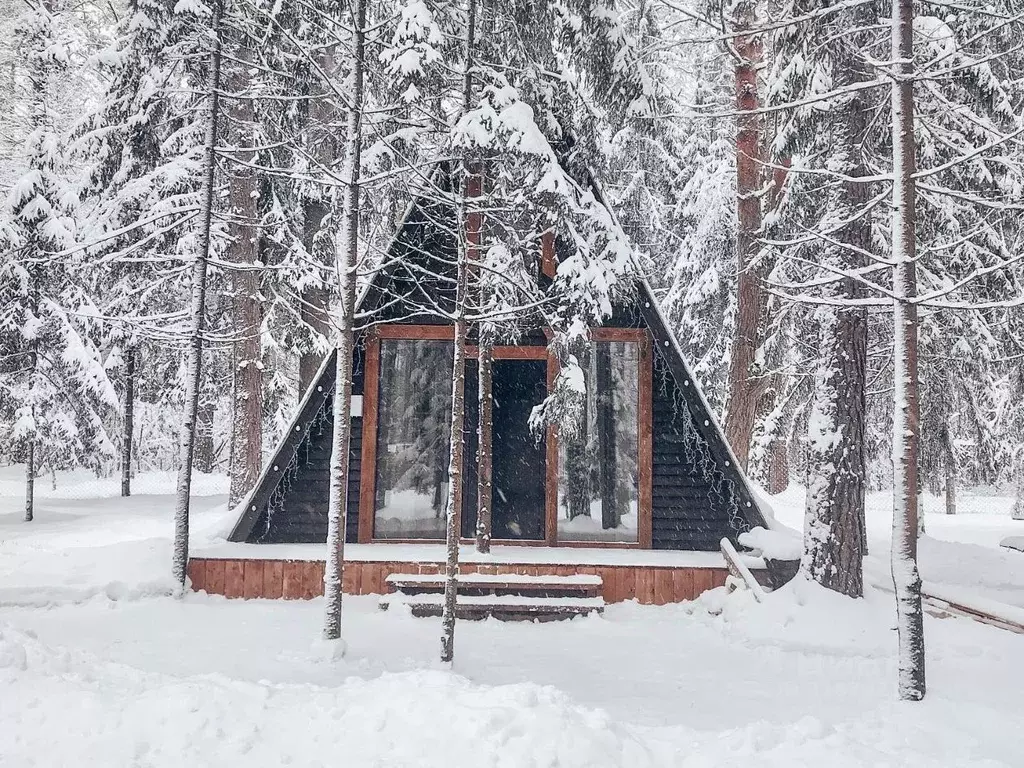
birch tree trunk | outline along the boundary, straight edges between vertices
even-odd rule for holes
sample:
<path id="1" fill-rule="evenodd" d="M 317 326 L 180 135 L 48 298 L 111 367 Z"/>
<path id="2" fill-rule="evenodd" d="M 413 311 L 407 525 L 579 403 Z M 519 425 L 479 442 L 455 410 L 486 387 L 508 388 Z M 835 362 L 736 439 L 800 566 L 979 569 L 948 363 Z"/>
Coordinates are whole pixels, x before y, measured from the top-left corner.
<path id="1" fill-rule="evenodd" d="M 728 380 L 729 394 L 724 427 L 727 438 L 740 465 L 746 470 L 759 400 L 759 383 L 755 375 L 759 342 L 759 329 L 765 299 L 760 280 L 760 272 L 753 263 L 758 251 L 758 239 L 762 223 L 761 201 L 759 195 L 763 177 L 762 124 L 756 72 L 762 60 L 763 48 L 760 38 L 752 33 L 736 37 L 735 48 L 739 58 L 735 70 L 737 121 L 736 158 L 737 210 L 736 252 L 737 256 L 737 310 L 730 356 Z M 751 0 L 743 0 L 736 6 L 735 29 L 741 33 L 751 30 L 756 23 L 756 4 Z"/>
<path id="2" fill-rule="evenodd" d="M 480 333 L 478 367 L 478 410 L 479 414 L 478 433 L 478 477 L 477 500 L 476 547 L 479 553 L 490 553 L 492 534 L 493 434 L 493 347 L 490 334 L 483 328 Z M 486 312 L 487 304 L 486 298 L 481 303 L 481 309 Z"/>
<path id="3" fill-rule="evenodd" d="M 914 129 L 913 0 L 892 0 L 892 56 L 895 63 L 892 91 L 892 125 L 893 143 L 892 242 L 894 305 L 894 407 L 893 434 L 894 498 L 891 568 L 897 603 L 897 623 L 899 639 L 899 697 L 904 700 L 922 700 L 926 691 L 921 581 L 917 564 L 919 434 L 920 430 L 917 308 L 913 301 L 917 293 L 916 272 L 916 184 L 914 176 L 916 166 Z"/>
<path id="4" fill-rule="evenodd" d="M 131 496 L 131 468 L 133 441 L 134 419 L 134 393 L 135 383 L 136 349 L 134 345 L 129 345 L 125 352 L 125 395 L 124 418 L 121 447 L 121 497 L 127 497 Z"/>
<path id="5" fill-rule="evenodd" d="M 221 0 L 214 0 L 210 30 L 212 39 L 210 80 L 208 97 L 209 109 L 204 158 L 204 172 L 200 220 L 200 243 L 191 274 L 190 328 L 186 377 L 185 409 L 181 433 L 174 527 L 172 574 L 180 589 L 184 590 L 187 574 L 189 535 L 189 513 L 191 476 L 194 451 L 205 324 L 205 305 L 207 282 L 207 270 L 210 248 L 218 131 L 219 99 L 221 64 Z"/>
<path id="6" fill-rule="evenodd" d="M 467 326 L 466 311 L 471 250 L 478 244 L 478 233 L 475 214 L 467 214 L 466 198 L 473 194 L 473 178 L 469 163 L 464 161 L 462 165 L 462 188 L 457 191 L 457 221 L 459 244 L 457 259 L 457 274 L 451 407 L 451 425 L 448 468 L 449 486 L 446 502 L 446 557 L 444 601 L 442 612 L 441 662 L 450 664 L 453 660 L 459 563 L 459 539 L 458 512 L 462 503 L 463 462 L 465 407 L 465 367 Z M 475 0 L 468 0 L 464 55 L 463 114 L 470 109 L 472 98 L 472 75 L 476 4 Z"/>
<path id="7" fill-rule="evenodd" d="M 333 410 L 333 427 L 328 515 L 327 554 L 324 579 L 325 611 L 323 634 L 325 640 L 336 641 L 341 639 L 342 599 L 345 536 L 347 516 L 347 492 L 349 477 L 349 457 L 351 437 L 352 377 L 358 249 L 362 113 L 364 88 L 366 0 L 355 0 L 351 10 L 353 26 L 353 55 L 349 94 L 351 99 L 347 122 L 346 151 L 342 176 L 345 181 L 338 268 L 341 285 L 341 306 L 336 351 L 336 379 Z"/>

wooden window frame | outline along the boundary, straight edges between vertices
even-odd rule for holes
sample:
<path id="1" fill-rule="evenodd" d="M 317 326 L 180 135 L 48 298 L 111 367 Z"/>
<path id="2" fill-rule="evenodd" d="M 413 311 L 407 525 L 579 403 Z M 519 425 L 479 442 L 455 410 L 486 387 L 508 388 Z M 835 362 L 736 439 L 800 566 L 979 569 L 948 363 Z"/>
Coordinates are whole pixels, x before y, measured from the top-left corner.
<path id="1" fill-rule="evenodd" d="M 651 336 L 647 330 L 633 328 L 595 328 L 590 331 L 593 342 L 623 341 L 636 343 L 638 347 L 638 437 L 637 445 L 638 477 L 638 501 L 637 540 L 633 542 L 599 541 L 577 541 L 559 540 L 557 531 L 558 511 L 559 446 L 556 429 L 549 428 L 547 461 L 546 529 L 548 545 L 552 547 L 646 549 L 652 549 L 653 490 L 652 485 L 652 449 L 653 445 L 652 394 L 653 365 Z M 558 371 L 557 359 L 549 356 L 548 387 L 550 391 Z"/>
<path id="2" fill-rule="evenodd" d="M 651 549 L 652 543 L 652 383 L 653 368 L 651 336 L 647 330 L 633 328 L 596 328 L 591 331 L 593 341 L 624 341 L 638 343 L 638 397 L 638 519 L 637 542 L 619 542 L 560 541 L 557 536 L 559 448 L 557 428 L 548 426 L 545 441 L 546 463 L 545 492 L 545 538 L 536 540 L 495 539 L 491 542 L 498 545 L 600 548 Z M 376 538 L 374 534 L 378 436 L 378 403 L 380 392 L 380 349 L 382 340 L 419 340 L 454 341 L 454 327 L 449 325 L 381 324 L 367 332 L 366 341 L 360 488 L 358 510 L 358 543 L 441 543 L 443 539 Z M 548 345 L 494 346 L 494 359 L 547 360 L 547 385 L 549 392 L 558 373 L 558 362 Z M 478 346 L 467 346 L 467 358 L 478 357 Z M 456 510 L 457 530 L 462 531 L 462 508 Z M 461 543 L 471 543 L 473 539 L 461 538 Z"/>

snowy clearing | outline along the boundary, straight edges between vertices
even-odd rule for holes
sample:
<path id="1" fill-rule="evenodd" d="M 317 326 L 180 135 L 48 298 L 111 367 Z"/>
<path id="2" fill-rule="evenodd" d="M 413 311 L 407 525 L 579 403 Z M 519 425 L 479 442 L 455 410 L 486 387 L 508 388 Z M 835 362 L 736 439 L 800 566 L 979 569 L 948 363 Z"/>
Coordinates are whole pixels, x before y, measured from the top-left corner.
<path id="1" fill-rule="evenodd" d="M 328 662 L 317 642 L 323 602 L 241 601 L 190 593 L 181 601 L 168 596 L 170 496 L 86 501 L 42 499 L 33 525 L 20 522 L 20 497 L 7 494 L 0 502 L 0 762 L 14 766 L 491 766 L 967 766 L 1019 766 L 1021 756 L 1015 728 L 1024 712 L 1024 637 L 960 619 L 926 619 L 930 694 L 921 705 L 896 702 L 892 597 L 877 590 L 856 603 L 798 582 L 757 605 L 747 596 L 710 592 L 694 604 L 653 607 L 609 605 L 604 616 L 553 624 L 459 623 L 454 672 L 436 667 L 440 624 L 395 610 L 381 614 L 372 596 L 346 599 L 346 659 Z M 1023 596 L 1024 555 L 984 543 L 1013 528 L 1006 509 L 1005 525 L 969 514 L 929 525 L 938 537 L 922 543 L 924 577 L 1006 601 Z M 223 497 L 195 498 L 194 541 L 209 542 L 225 527 Z M 873 574 L 880 566 L 885 543 L 884 497 L 870 499 Z M 774 501 L 783 522 L 799 522 L 799 494 Z"/>

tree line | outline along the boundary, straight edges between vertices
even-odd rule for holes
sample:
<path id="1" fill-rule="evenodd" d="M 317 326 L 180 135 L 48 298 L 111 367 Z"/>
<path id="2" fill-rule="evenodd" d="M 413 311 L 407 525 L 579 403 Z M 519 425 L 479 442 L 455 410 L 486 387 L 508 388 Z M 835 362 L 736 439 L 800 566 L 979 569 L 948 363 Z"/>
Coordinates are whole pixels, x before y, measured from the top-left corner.
<path id="1" fill-rule="evenodd" d="M 375 322 L 356 308 L 360 288 L 388 262 L 388 241 L 413 194 L 452 206 L 458 249 L 442 279 L 451 305 L 426 307 L 456 327 L 447 513 L 450 564 L 442 655 L 453 655 L 461 439 L 467 395 L 489 406 L 489 346 L 518 332 L 512 319 L 532 311 L 551 328 L 561 373 L 537 417 L 570 432 L 584 405 L 571 384 L 589 344 L 585 328 L 600 322 L 639 271 L 649 275 L 744 470 L 775 493 L 795 479 L 807 486 L 804 573 L 853 597 L 863 593 L 864 495 L 872 487 L 894 487 L 893 576 L 900 608 L 901 696 L 924 696 L 920 587 L 915 561 L 920 492 L 943 490 L 952 513 L 958 485 L 1016 483 L 1024 517 L 1024 444 L 1017 400 L 1024 392 L 1021 312 L 1024 14 L 1009 0 L 566 0 L 552 3 L 426 0 L 307 2 L 129 0 L 124 5 L 35 0 L 8 20 L 16 42 L 1 97 L 16 116 L 2 138 L 11 153 L 1 169 L 8 197 L 0 218 L 0 406 L 10 427 L 0 437 L 3 456 L 26 464 L 26 518 L 32 518 L 34 480 L 42 471 L 80 466 L 120 473 L 129 494 L 140 405 L 159 404 L 184 415 L 166 422 L 179 472 L 175 575 L 184 584 L 191 470 L 226 470 L 236 504 L 258 479 L 265 452 L 330 349 L 338 350 L 329 516 L 326 636 L 339 638 L 354 333 Z M 559 263 L 549 295 L 539 296 L 523 266 L 541 250 L 544 235 L 556 234 L 576 255 Z M 480 339 L 480 392 L 466 394 L 459 359 L 471 331 Z M 489 435 L 480 426 L 480 482 L 488 482 Z M 443 185 L 432 170 L 440 163 L 453 170 Z M 477 546 L 490 545 L 485 523 Z"/>

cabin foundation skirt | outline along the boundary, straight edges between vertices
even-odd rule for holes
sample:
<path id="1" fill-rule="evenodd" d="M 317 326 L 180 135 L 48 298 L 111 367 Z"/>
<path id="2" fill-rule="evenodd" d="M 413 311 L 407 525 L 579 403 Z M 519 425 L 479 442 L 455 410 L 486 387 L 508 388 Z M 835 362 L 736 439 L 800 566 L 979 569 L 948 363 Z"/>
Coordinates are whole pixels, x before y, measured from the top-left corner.
<path id="1" fill-rule="evenodd" d="M 486 563 L 466 562 L 460 564 L 460 572 L 494 575 L 561 576 L 588 574 L 602 577 L 602 598 L 609 603 L 634 600 L 640 603 L 657 605 L 692 600 L 705 591 L 725 584 L 728 572 L 725 567 L 632 565 L 563 565 L 544 563 Z M 324 561 L 306 560 L 198 557 L 190 560 L 188 571 L 192 590 L 234 598 L 311 599 L 323 594 Z M 392 574 L 439 574 L 444 572 L 444 562 L 353 561 L 344 563 L 343 593 L 355 595 L 386 594 L 385 579 Z"/>

